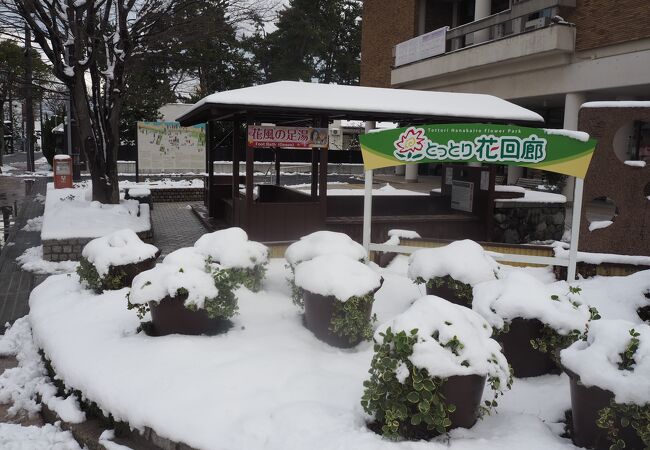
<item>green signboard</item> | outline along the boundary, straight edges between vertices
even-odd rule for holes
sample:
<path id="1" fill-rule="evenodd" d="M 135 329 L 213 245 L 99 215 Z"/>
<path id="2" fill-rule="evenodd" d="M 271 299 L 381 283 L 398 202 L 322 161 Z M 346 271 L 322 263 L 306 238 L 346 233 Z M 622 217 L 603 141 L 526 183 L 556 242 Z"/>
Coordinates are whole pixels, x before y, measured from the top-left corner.
<path id="1" fill-rule="evenodd" d="M 394 129 L 362 135 L 360 141 L 365 169 L 371 169 L 416 163 L 463 163 L 474 162 L 510 165 L 534 168 L 560 173 L 580 178 L 585 176 L 597 142 L 584 133 L 561 130 L 532 128 L 506 125 L 474 124 L 436 124 Z"/>

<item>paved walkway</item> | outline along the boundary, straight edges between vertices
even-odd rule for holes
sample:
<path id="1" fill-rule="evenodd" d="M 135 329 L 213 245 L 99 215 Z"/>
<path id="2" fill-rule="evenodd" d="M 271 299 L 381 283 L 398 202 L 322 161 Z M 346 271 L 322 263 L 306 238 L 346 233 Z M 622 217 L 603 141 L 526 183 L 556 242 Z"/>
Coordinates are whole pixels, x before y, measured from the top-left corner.
<path id="1" fill-rule="evenodd" d="M 154 243 L 161 251 L 161 258 L 179 248 L 193 246 L 194 242 L 202 235 L 208 232 L 192 211 L 189 203 L 184 202 L 182 203 L 155 203 L 152 213 L 152 217 L 154 233 Z"/>
<path id="2" fill-rule="evenodd" d="M 30 192 L 19 205 L 14 224 L 9 233 L 8 242 L 0 251 L 0 324 L 11 322 L 28 313 L 28 300 L 30 292 L 43 278 L 21 270 L 15 259 L 19 256 L 28 248 L 37 246 L 41 244 L 40 231 L 26 231 L 22 230 L 29 219 L 43 215 L 44 204 L 36 199 L 37 194 L 45 195 L 47 178 L 37 178 Z"/>

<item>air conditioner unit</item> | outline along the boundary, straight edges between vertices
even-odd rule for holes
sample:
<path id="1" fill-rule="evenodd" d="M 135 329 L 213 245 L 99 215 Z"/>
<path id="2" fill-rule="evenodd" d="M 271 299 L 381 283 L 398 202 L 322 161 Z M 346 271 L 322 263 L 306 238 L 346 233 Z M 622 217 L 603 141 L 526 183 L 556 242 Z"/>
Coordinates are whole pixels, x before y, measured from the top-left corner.
<path id="1" fill-rule="evenodd" d="M 332 129 L 330 129 L 330 131 L 331 135 L 336 136 L 341 134 L 341 130 L 336 128 Z"/>

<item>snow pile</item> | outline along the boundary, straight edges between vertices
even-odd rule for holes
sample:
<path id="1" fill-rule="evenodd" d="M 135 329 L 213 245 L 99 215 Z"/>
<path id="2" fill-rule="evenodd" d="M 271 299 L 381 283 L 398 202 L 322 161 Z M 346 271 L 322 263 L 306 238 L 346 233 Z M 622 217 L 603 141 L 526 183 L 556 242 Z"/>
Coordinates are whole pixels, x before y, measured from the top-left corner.
<path id="1" fill-rule="evenodd" d="M 194 246 L 198 251 L 209 257 L 215 262 L 219 263 L 224 268 L 240 268 L 245 269 L 252 268 L 258 265 L 267 263 L 269 251 L 267 247 L 260 243 L 253 241 L 249 241 L 247 233 L 240 228 L 233 227 L 227 229 L 221 230 L 206 234 L 197 240 Z"/>
<path id="2" fill-rule="evenodd" d="M 581 296 L 589 305 L 596 307 L 603 319 L 621 319 L 637 323 L 642 322 L 636 311 L 640 308 L 650 306 L 650 298 L 645 296 L 650 293 L 650 270 L 635 273 L 628 276 L 598 276 L 576 281 L 575 284 L 582 289 Z"/>
<path id="3" fill-rule="evenodd" d="M 23 270 L 38 274 L 58 274 L 75 272 L 79 263 L 76 261 L 63 261 L 57 262 L 47 261 L 43 259 L 43 245 L 26 249 L 24 253 L 16 258 L 16 262 L 20 265 Z"/>
<path id="4" fill-rule="evenodd" d="M 614 393 L 616 402 L 621 404 L 630 403 L 636 404 L 641 406 L 650 403 L 650 326 L 643 324 L 636 324 L 621 320 L 602 320 L 591 323 L 586 341 L 577 341 L 566 349 L 561 351 L 561 361 L 565 367 L 579 376 L 582 383 L 586 386 L 596 386 Z M 630 331 L 632 328 L 638 333 L 639 345 L 634 355 L 635 363 L 630 370 L 621 370 L 618 365 L 622 362 L 620 354 L 625 352 L 631 338 Z"/>
<path id="5" fill-rule="evenodd" d="M 87 260 L 94 265 L 100 277 L 107 275 L 111 266 L 114 267 L 138 263 L 150 259 L 156 258 L 159 253 L 158 248 L 152 245 L 144 243 L 137 235 L 136 233 L 129 229 L 122 229 L 114 232 L 102 237 L 91 240 L 84 248 L 81 255 Z"/>
<path id="6" fill-rule="evenodd" d="M 218 297 L 218 290 L 211 274 L 193 267 L 185 267 L 169 264 L 158 264 L 155 268 L 141 273 L 134 278 L 129 296 L 129 301 L 134 304 L 145 304 L 151 301 L 159 302 L 166 297 L 174 297 L 178 295 L 179 291 L 187 293 L 187 298 L 184 303 L 186 306 L 193 305 L 200 309 L 204 307 L 205 300 Z"/>
<path id="7" fill-rule="evenodd" d="M 623 162 L 625 163 L 623 164 L 629 165 L 627 166 L 637 167 L 641 168 L 646 167 L 646 161 L 634 160 L 628 160 Z"/>
<path id="8" fill-rule="evenodd" d="M 381 325 L 375 333 L 375 340 L 379 343 L 383 342 L 381 334 L 390 328 L 394 334 L 403 331 L 410 335 L 412 329 L 417 329 L 418 342 L 413 345 L 413 352 L 409 359 L 414 366 L 421 369 L 426 369 L 431 376 L 444 378 L 456 375 L 469 375 L 473 374 L 499 378 L 503 387 L 508 384 L 509 374 L 508 364 L 501 351 L 500 345 L 491 338 L 492 330 L 483 318 L 468 308 L 455 305 L 437 296 L 426 296 L 417 300 L 409 309 L 392 320 Z M 457 347 L 455 351 L 444 345 L 455 338 L 463 345 Z"/>
<path id="9" fill-rule="evenodd" d="M 129 188 L 128 193 L 130 198 L 142 198 L 147 197 L 151 195 L 151 193 L 150 189 L 144 188 Z"/>
<path id="10" fill-rule="evenodd" d="M 599 253 L 583 252 L 579 251 L 577 254 L 577 261 L 580 262 L 597 265 L 605 263 L 637 265 L 644 266 L 650 266 L 650 256 L 625 255 L 615 254 Z M 569 259 L 569 253 L 568 244 L 559 241 L 553 248 L 555 257 Z"/>
<path id="11" fill-rule="evenodd" d="M 139 188 L 144 189 L 154 189 L 158 190 L 163 189 L 196 188 L 204 188 L 204 180 L 199 178 L 191 179 L 175 179 L 167 178 L 160 180 L 153 181 L 147 178 L 144 182 L 139 182 L 139 183 L 128 181 L 120 181 L 120 189 L 127 189 Z"/>
<path id="12" fill-rule="evenodd" d="M 106 430 L 98 437 L 98 443 L 102 445 L 106 450 L 134 450 L 129 447 L 118 444 L 113 441 L 115 434 L 114 430 Z"/>
<path id="13" fill-rule="evenodd" d="M 589 231 L 592 231 L 606 228 L 613 224 L 614 222 L 610 220 L 603 220 L 601 221 L 593 221 L 589 223 L 589 228 L 588 226 Z"/>
<path id="14" fill-rule="evenodd" d="M 325 296 L 333 296 L 343 303 L 352 297 L 361 297 L 378 289 L 381 285 L 381 277 L 368 266 L 345 255 L 337 254 L 325 254 L 298 264 L 295 269 L 295 284 L 299 287 L 313 293 Z"/>
<path id="15" fill-rule="evenodd" d="M 290 245 L 285 252 L 285 257 L 288 263 L 293 267 L 301 262 L 309 260 L 321 255 L 334 254 L 338 254 L 347 256 L 352 259 L 357 261 L 365 259 L 366 255 L 365 248 L 353 240 L 347 235 L 342 233 L 327 231 L 318 231 L 302 237 L 296 242 Z"/>
<path id="16" fill-rule="evenodd" d="M 195 247 L 184 247 L 186 248 L 181 248 L 170 253 L 163 259 L 163 264 L 174 265 L 181 267 L 192 267 L 201 270 L 205 270 L 208 259 L 208 257 L 202 253 Z"/>
<path id="17" fill-rule="evenodd" d="M 557 135 L 571 138 L 583 142 L 587 142 L 591 136 L 585 132 L 565 129 L 542 129 L 549 135 Z"/>
<path id="18" fill-rule="evenodd" d="M 499 269 L 499 266 L 494 259 L 489 256 L 479 244 L 470 240 L 460 240 L 438 248 L 418 250 L 413 253 L 409 259 L 408 276 L 414 280 L 421 278 L 426 281 L 438 277 L 449 276 L 457 281 L 473 286 L 484 281 L 494 280 Z"/>
<path id="19" fill-rule="evenodd" d="M 559 194 L 548 192 L 543 192 L 526 189 L 524 189 L 524 197 L 520 198 L 496 198 L 495 201 L 501 203 L 566 203 L 566 196 Z M 500 189 L 503 192 L 508 192 L 508 190 Z M 512 190 L 511 192 L 520 192 Z"/>
<path id="20" fill-rule="evenodd" d="M 389 239 L 384 244 L 391 245 L 399 245 L 402 239 L 418 239 L 422 237 L 415 231 L 399 229 L 392 229 L 388 231 Z"/>
<path id="21" fill-rule="evenodd" d="M 78 188 L 66 189 L 54 189 L 52 184 L 48 182 L 48 189 L 46 198 L 44 216 L 41 234 L 41 240 L 80 238 L 94 238 L 103 236 L 117 230 L 128 228 L 137 233 L 149 230 L 151 226 L 149 206 L 145 204 L 141 204 L 136 200 L 123 200 L 118 204 L 102 204 L 98 202 L 86 200 L 91 197 L 90 187 L 86 185 Z"/>
<path id="22" fill-rule="evenodd" d="M 41 401 L 58 414 L 61 419 L 67 422 L 78 423 L 85 421 L 85 414 L 80 409 L 76 398 L 72 395 L 64 399 L 56 396 L 57 389 L 51 382 L 47 376 L 47 372 L 32 338 L 29 320 L 25 317 L 19 319 L 8 329 L 4 335 L 0 335 L 0 356 L 14 355 L 20 364 L 16 367 L 7 369 L 0 375 L 0 404 L 12 403 L 8 410 L 9 415 L 13 416 L 24 410 L 30 417 L 41 411 L 41 405 L 35 401 L 37 396 L 41 396 Z"/>
<path id="23" fill-rule="evenodd" d="M 23 426 L 18 424 L 4 423 L 0 423 L 0 448 L 7 450 L 82 450 L 73 436 L 70 431 L 62 431 L 58 425 L 45 424 L 43 427 L 31 426 Z"/>
<path id="24" fill-rule="evenodd" d="M 26 224 L 22 229 L 22 231 L 29 231 L 27 232 L 36 231 L 41 231 L 43 222 L 43 216 L 39 216 L 31 219 L 28 219 Z"/>
<path id="25" fill-rule="evenodd" d="M 569 284 L 563 281 L 550 284 L 545 284 L 524 271 L 513 270 L 507 273 L 502 279 L 485 282 L 474 286 L 473 295 L 472 309 L 486 319 L 491 326 L 497 329 L 503 329 L 504 325 L 516 318 L 521 318 L 530 320 L 536 319 L 549 326 L 562 335 L 567 335 L 573 330 L 584 331 L 590 316 L 589 306 L 580 303 L 580 295 L 571 293 Z"/>

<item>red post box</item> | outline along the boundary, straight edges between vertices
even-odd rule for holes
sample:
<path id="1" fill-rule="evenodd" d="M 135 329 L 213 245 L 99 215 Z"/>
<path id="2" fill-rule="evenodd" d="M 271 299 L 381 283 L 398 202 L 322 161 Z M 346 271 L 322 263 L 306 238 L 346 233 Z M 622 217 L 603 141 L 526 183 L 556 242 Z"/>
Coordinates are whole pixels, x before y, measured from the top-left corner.
<path id="1" fill-rule="evenodd" d="M 68 188 L 73 188 L 72 169 L 72 158 L 68 155 L 55 155 L 54 158 L 53 172 L 54 176 L 54 185 L 55 189 Z"/>

